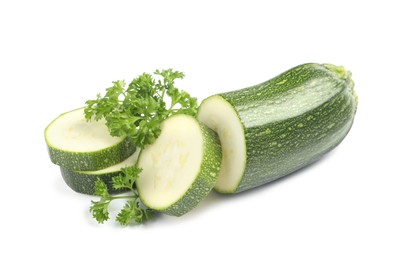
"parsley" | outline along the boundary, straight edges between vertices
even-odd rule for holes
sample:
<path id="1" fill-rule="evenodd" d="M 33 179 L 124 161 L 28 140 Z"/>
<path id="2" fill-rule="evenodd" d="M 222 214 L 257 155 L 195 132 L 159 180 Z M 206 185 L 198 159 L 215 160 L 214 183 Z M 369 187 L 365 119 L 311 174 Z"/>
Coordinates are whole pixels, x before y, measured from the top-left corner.
<path id="1" fill-rule="evenodd" d="M 197 112 L 197 99 L 192 97 L 185 91 L 177 89 L 174 84 L 176 79 L 181 79 L 185 76 L 182 72 L 174 71 L 170 69 L 161 71 L 157 70 L 152 74 L 144 73 L 136 78 L 127 86 L 124 80 L 114 81 L 112 86 L 106 89 L 106 93 L 103 97 L 98 93 L 96 100 L 88 100 L 84 111 L 87 121 L 104 119 L 111 135 L 114 136 L 125 136 L 131 139 L 135 146 L 142 148 L 148 144 L 152 144 L 161 133 L 160 123 L 170 116 L 177 114 L 185 114 L 195 116 Z M 133 194 L 126 196 L 111 196 L 108 192 L 107 186 L 102 180 L 98 179 L 95 186 L 95 194 L 101 197 L 99 201 L 91 201 L 90 211 L 92 215 L 99 223 L 103 223 L 109 219 L 108 205 L 115 199 L 127 199 L 123 208 L 115 219 L 122 225 L 127 225 L 131 223 L 135 223 L 139 224 L 153 217 L 154 211 L 150 209 L 140 206 L 138 193 L 134 188 L 134 184 L 138 177 L 142 169 L 136 166 L 126 167 L 122 169 L 123 174 L 112 178 L 112 184 L 114 189 L 125 189 L 130 190 Z"/>
<path id="2" fill-rule="evenodd" d="M 109 214 L 108 207 L 111 202 L 116 199 L 128 199 L 122 210 L 117 214 L 116 220 L 122 225 L 128 225 L 132 223 L 140 224 L 146 220 L 151 219 L 154 215 L 154 211 L 151 209 L 141 207 L 139 203 L 139 195 L 133 186 L 142 169 L 136 165 L 122 168 L 123 174 L 112 178 L 113 188 L 118 189 L 127 189 L 131 191 L 132 195 L 122 196 L 111 196 L 108 192 L 106 184 L 100 179 L 97 180 L 95 187 L 95 194 L 102 198 L 98 201 L 91 201 L 90 211 L 92 215 L 100 224 L 109 219 Z"/>
<path id="3" fill-rule="evenodd" d="M 144 73 L 136 78 L 126 87 L 125 81 L 114 81 L 112 87 L 106 89 L 106 94 L 102 97 L 99 93 L 96 100 L 88 100 L 84 112 L 87 120 L 99 120 L 104 118 L 109 131 L 112 136 L 129 136 L 135 145 L 142 148 L 147 144 L 153 143 L 160 134 L 160 123 L 171 115 L 180 114 L 195 115 L 197 112 L 197 99 L 192 97 L 185 91 L 181 91 L 175 87 L 174 82 L 177 79 L 182 79 L 185 75 L 181 72 L 175 71 L 169 69 L 160 71 L 156 70 L 153 75 Z"/>

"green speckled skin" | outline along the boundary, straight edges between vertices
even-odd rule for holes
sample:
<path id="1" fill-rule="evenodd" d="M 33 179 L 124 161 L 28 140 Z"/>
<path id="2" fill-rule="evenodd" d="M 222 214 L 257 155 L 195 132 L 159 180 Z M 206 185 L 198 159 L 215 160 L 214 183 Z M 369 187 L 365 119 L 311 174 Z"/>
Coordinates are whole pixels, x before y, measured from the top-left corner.
<path id="1" fill-rule="evenodd" d="M 180 216 L 185 214 L 197 206 L 209 193 L 215 185 L 220 170 L 222 155 L 220 141 L 217 134 L 212 130 L 206 126 L 200 123 L 196 119 L 196 123 L 200 126 L 203 137 L 203 149 L 202 160 L 199 172 L 195 180 L 181 198 L 167 208 L 159 210 L 167 215 Z M 185 115 L 175 115 L 178 116 L 187 116 Z M 144 200 L 142 200 L 142 201 L 144 205 Z"/>
<path id="2" fill-rule="evenodd" d="M 287 175 L 317 160 L 338 145 L 344 138 L 352 126 L 357 107 L 357 97 L 353 88 L 354 84 L 350 77 L 350 73 L 342 68 L 328 64 L 304 64 L 291 69 L 268 81 L 252 87 L 236 91 L 219 94 L 224 100 L 231 104 L 237 113 L 244 128 L 247 151 L 245 172 L 238 186 L 234 192 L 239 192 L 256 187 Z"/>
<path id="3" fill-rule="evenodd" d="M 98 170 L 103 169 L 116 164 L 124 160 L 134 153 L 136 150 L 129 138 L 126 138 L 114 146 L 108 148 L 93 152 L 76 152 L 60 150 L 47 145 L 50 158 L 53 163 L 60 166 L 65 169 L 81 171 L 94 171 Z"/>
<path id="4" fill-rule="evenodd" d="M 112 187 L 112 178 L 122 173 L 122 171 L 116 171 L 107 173 L 99 174 L 87 174 L 83 172 L 74 171 L 70 170 L 60 167 L 61 173 L 64 180 L 69 187 L 76 192 L 90 195 L 94 195 L 96 182 L 99 178 L 104 181 L 107 186 L 108 190 L 110 194 L 115 194 L 127 191 L 125 189 L 121 189 L 117 190 Z"/>

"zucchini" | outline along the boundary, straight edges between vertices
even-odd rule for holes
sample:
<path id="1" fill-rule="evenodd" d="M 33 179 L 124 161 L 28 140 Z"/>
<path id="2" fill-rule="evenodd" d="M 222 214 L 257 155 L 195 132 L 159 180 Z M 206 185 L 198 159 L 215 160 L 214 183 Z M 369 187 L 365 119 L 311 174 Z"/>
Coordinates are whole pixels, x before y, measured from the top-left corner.
<path id="1" fill-rule="evenodd" d="M 69 170 L 86 171 L 93 171 L 103 169 L 121 162 L 130 156 L 135 150 L 130 139 L 121 137 L 114 137 L 110 135 L 104 120 L 87 122 L 84 116 L 84 108 L 80 108 L 62 114 L 49 124 L 45 130 L 45 140 L 47 145 L 50 158 L 53 163 Z"/>
<path id="2" fill-rule="evenodd" d="M 280 178 L 317 160 L 334 148 L 343 140 L 352 126 L 357 107 L 357 98 L 350 72 L 341 67 L 328 64 L 316 64 L 310 63 L 295 67 L 263 83 L 247 88 L 211 96 L 204 100 L 199 108 L 198 119 L 218 133 L 222 146 L 223 152 L 222 165 L 215 190 L 222 193 L 236 193 L 253 188 Z"/>
<path id="3" fill-rule="evenodd" d="M 138 161 L 138 165 L 143 169 L 136 182 L 137 189 L 141 200 L 147 207 L 171 215 L 180 216 L 192 210 L 199 202 L 205 198 L 215 185 L 220 168 L 221 160 L 222 159 L 220 142 L 216 133 L 204 125 L 199 123 L 197 119 L 191 116 L 179 114 L 170 117 L 161 123 L 161 133 L 154 143 L 145 147 L 140 154 Z"/>
<path id="4" fill-rule="evenodd" d="M 114 189 L 112 183 L 112 178 L 121 174 L 123 174 L 121 169 L 127 166 L 132 166 L 136 163 L 139 154 L 139 150 L 136 150 L 133 155 L 132 155 L 122 162 L 104 169 L 96 171 L 75 171 L 60 167 L 61 173 L 64 180 L 69 187 L 76 192 L 91 195 L 95 195 L 95 186 L 98 179 L 101 179 L 106 185 L 108 189 L 109 194 L 114 194 L 124 192 L 127 190 L 123 189 Z"/>

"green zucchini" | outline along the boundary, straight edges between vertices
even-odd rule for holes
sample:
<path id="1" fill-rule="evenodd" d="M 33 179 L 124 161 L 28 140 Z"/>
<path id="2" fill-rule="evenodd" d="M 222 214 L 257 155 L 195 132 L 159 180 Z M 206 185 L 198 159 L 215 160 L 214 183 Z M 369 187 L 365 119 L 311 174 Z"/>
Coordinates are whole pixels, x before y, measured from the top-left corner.
<path id="1" fill-rule="evenodd" d="M 137 189 L 141 200 L 147 207 L 175 216 L 180 216 L 190 211 L 202 201 L 212 189 L 215 185 L 220 168 L 221 160 L 221 148 L 219 139 L 216 133 L 204 125 L 199 123 L 197 119 L 191 116 L 179 114 L 168 118 L 161 125 L 161 133 L 156 141 L 152 144 L 145 147 L 140 154 L 138 161 L 138 165 L 143 169 L 136 182 Z"/>
<path id="2" fill-rule="evenodd" d="M 45 140 L 47 145 L 50 158 L 53 163 L 69 170 L 86 171 L 93 171 L 103 169 L 121 162 L 130 156 L 135 150 L 130 139 L 121 137 L 114 137 L 110 135 L 104 120 L 87 122 L 84 116 L 84 108 L 80 108 L 63 114 L 58 117 L 47 126 L 45 130 Z"/>
<path id="3" fill-rule="evenodd" d="M 328 64 L 316 64 L 310 63 L 295 67 L 263 83 L 251 87 L 212 96 L 204 100 L 200 106 L 198 113 L 198 119 L 218 133 L 223 149 L 222 167 L 215 188 L 219 193 L 235 193 L 250 189 L 282 177 L 317 160 L 338 145 L 344 138 L 352 126 L 357 107 L 357 98 L 350 72 L 341 67 Z"/>
<path id="4" fill-rule="evenodd" d="M 107 186 L 109 194 L 114 194 L 127 191 L 122 189 L 114 189 L 112 183 L 112 178 L 121 174 L 123 174 L 121 169 L 127 166 L 132 166 L 136 163 L 139 153 L 138 148 L 132 155 L 122 162 L 104 169 L 96 171 L 75 171 L 60 167 L 61 173 L 64 180 L 69 187 L 76 192 L 90 195 L 94 195 L 95 191 L 95 186 L 98 179 L 101 179 Z"/>

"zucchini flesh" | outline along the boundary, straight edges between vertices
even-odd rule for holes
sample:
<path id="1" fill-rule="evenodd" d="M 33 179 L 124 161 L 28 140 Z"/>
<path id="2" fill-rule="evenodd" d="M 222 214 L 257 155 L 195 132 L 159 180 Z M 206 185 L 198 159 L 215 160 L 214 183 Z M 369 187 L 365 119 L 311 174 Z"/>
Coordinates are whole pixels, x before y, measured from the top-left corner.
<path id="1" fill-rule="evenodd" d="M 101 179 L 106 185 L 108 189 L 109 194 L 114 194 L 124 192 L 127 190 L 123 189 L 114 189 L 112 183 L 112 178 L 121 174 L 122 174 L 122 168 L 129 166 L 133 166 L 137 161 L 139 154 L 139 148 L 133 154 L 125 160 L 115 165 L 113 165 L 107 168 L 95 171 L 75 171 L 60 167 L 61 173 L 64 180 L 69 187 L 76 192 L 90 195 L 94 195 L 95 191 L 95 186 L 98 179 Z"/>
<path id="2" fill-rule="evenodd" d="M 207 99 L 202 103 L 199 115 L 199 119 L 216 132 L 219 136 L 222 148 L 222 161 L 219 176 L 215 186 L 215 190 L 224 192 L 233 190 L 235 186 L 241 179 L 246 165 L 246 146 L 244 136 L 244 128 L 236 112 L 231 105 L 220 96 L 215 96 Z"/>
<path id="3" fill-rule="evenodd" d="M 140 174 L 136 183 L 141 201 L 148 207 L 171 215 L 180 216 L 192 210 L 212 189 L 216 182 L 220 167 L 221 161 L 221 151 L 220 142 L 216 133 L 207 127 L 199 123 L 195 118 L 185 115 L 175 115 L 165 120 L 161 125 L 161 134 L 154 143 L 145 147 L 142 151 L 139 157 L 138 164 L 143 170 Z"/>
<path id="4" fill-rule="evenodd" d="M 215 189 L 222 193 L 232 193 L 244 191 L 261 185 L 282 177 L 317 160 L 338 145 L 345 137 L 352 126 L 357 107 L 357 97 L 353 88 L 354 84 L 351 78 L 351 74 L 343 68 L 329 64 L 314 64 L 310 63 L 298 66 L 287 71 L 270 80 L 252 87 L 211 96 L 203 101 L 198 112 L 198 119 L 211 128 L 218 132 L 223 148 L 222 166 L 238 170 L 232 171 L 221 169 L 219 179 Z M 239 160 L 227 154 L 236 151 L 243 154 Z M 239 122 L 238 128 L 235 122 Z M 227 135 L 232 132 L 232 136 Z"/>
<path id="5" fill-rule="evenodd" d="M 93 171 L 102 169 L 118 163 L 129 157 L 135 150 L 131 142 L 128 138 L 120 137 L 114 137 L 110 135 L 106 126 L 104 120 L 87 122 L 84 116 L 84 108 L 80 108 L 72 111 L 67 112 L 61 115 L 49 124 L 45 130 L 45 138 L 47 145 L 50 158 L 53 163 L 58 165 L 65 169 L 81 171 Z"/>

